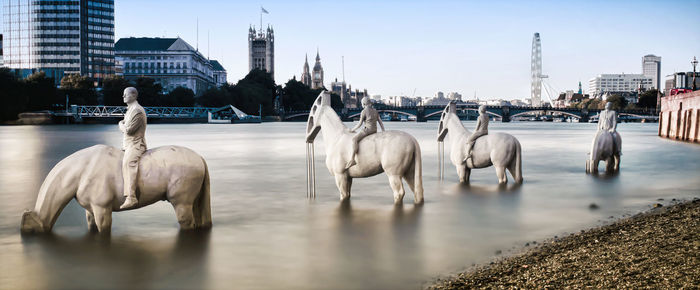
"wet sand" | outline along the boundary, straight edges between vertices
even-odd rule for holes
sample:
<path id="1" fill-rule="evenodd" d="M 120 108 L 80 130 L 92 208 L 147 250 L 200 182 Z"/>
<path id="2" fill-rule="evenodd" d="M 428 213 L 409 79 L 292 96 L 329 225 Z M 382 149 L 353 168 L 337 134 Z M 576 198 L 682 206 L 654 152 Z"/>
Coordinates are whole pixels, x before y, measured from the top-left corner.
<path id="1" fill-rule="evenodd" d="M 659 288 L 666 289 L 695 288 L 700 286 L 700 198 L 689 201 L 664 206 L 655 203 L 650 210 L 631 217 L 619 220 L 611 224 L 569 235 L 563 238 L 546 240 L 536 247 L 514 256 L 497 259 L 489 264 L 476 267 L 452 277 L 437 281 L 427 288 L 434 289 L 500 288 L 562 288 L 566 287 L 625 288 Z"/>

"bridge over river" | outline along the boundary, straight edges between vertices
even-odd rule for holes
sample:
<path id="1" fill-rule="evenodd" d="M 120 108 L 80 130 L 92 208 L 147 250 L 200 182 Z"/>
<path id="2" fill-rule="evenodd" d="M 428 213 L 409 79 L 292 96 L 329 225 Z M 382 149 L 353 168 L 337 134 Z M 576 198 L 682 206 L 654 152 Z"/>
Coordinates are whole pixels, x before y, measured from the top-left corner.
<path id="1" fill-rule="evenodd" d="M 487 112 L 495 118 L 507 123 L 517 117 L 535 114 L 545 115 L 558 114 L 575 118 L 582 122 L 586 122 L 591 118 L 595 118 L 601 110 L 597 109 L 587 109 L 540 107 L 492 106 L 487 106 Z M 232 105 L 219 108 L 209 107 L 144 107 L 149 118 L 177 121 L 206 121 L 209 113 L 220 114 L 225 113 L 234 114 Z M 122 119 L 126 110 L 126 106 L 82 106 L 72 105 L 68 111 L 53 112 L 54 116 L 71 118 L 79 123 L 85 119 Z M 438 120 L 445 106 L 389 106 L 378 103 L 375 107 L 379 113 L 386 113 L 405 116 L 420 122 L 431 120 Z M 621 120 L 645 120 L 654 121 L 658 120 L 658 112 L 654 110 L 623 110 L 619 112 Z M 279 118 L 284 121 L 292 121 L 305 120 L 308 116 L 309 110 L 284 112 Z M 458 115 L 464 119 L 478 114 L 478 105 L 457 104 Z M 349 121 L 359 117 L 361 108 L 336 110 L 342 120 Z"/>
<path id="2" fill-rule="evenodd" d="M 517 117 L 535 114 L 546 115 L 550 115 L 554 113 L 575 118 L 582 122 L 586 122 L 591 118 L 595 118 L 601 110 L 595 109 L 560 108 L 544 107 L 527 107 L 505 106 L 487 106 L 487 112 L 492 116 L 499 119 L 503 122 L 508 122 Z M 391 106 L 380 104 L 376 104 L 375 108 L 378 112 L 391 114 L 402 115 L 413 118 L 417 121 L 422 122 L 429 120 L 439 120 L 445 106 Z M 623 110 L 618 112 L 621 119 L 652 120 L 658 120 L 658 112 L 655 110 Z M 474 116 L 478 114 L 478 105 L 461 104 L 457 104 L 458 115 L 464 118 L 470 115 Z M 341 118 L 346 121 L 359 117 L 362 108 L 336 110 Z M 282 117 L 283 120 L 298 120 L 307 118 L 309 111 L 295 111 L 285 112 Z"/>

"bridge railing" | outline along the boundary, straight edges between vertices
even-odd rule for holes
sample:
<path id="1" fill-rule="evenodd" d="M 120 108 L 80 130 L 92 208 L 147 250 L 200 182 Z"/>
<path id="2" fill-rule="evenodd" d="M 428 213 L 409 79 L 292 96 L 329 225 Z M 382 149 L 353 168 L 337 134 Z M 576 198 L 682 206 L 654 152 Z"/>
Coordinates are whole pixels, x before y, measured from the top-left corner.
<path id="1" fill-rule="evenodd" d="M 167 118 L 198 118 L 207 117 L 208 112 L 219 110 L 221 108 L 201 107 L 143 107 L 148 117 Z M 123 117 L 126 112 L 127 108 L 126 106 L 74 106 L 71 110 L 73 115 L 80 118 L 91 117 Z"/>

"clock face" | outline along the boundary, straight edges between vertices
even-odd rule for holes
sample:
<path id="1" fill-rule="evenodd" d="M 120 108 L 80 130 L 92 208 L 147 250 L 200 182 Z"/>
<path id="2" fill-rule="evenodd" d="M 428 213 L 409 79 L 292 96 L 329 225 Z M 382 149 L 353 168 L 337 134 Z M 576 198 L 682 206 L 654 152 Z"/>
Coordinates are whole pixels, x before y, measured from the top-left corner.
<path id="1" fill-rule="evenodd" d="M 318 78 L 320 78 L 320 73 L 315 73 L 315 77 Z"/>

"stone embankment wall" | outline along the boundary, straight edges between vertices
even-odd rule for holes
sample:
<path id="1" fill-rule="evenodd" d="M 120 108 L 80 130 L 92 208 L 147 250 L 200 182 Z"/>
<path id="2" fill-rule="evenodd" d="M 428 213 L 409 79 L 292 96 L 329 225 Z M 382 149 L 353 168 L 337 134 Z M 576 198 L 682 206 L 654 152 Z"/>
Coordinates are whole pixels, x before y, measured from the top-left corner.
<path id="1" fill-rule="evenodd" d="M 661 98 L 661 110 L 659 118 L 659 128 L 658 132 L 659 136 L 679 140 L 700 143 L 700 135 L 698 131 L 700 130 L 700 91 L 694 91 L 694 92 L 665 97 Z"/>

